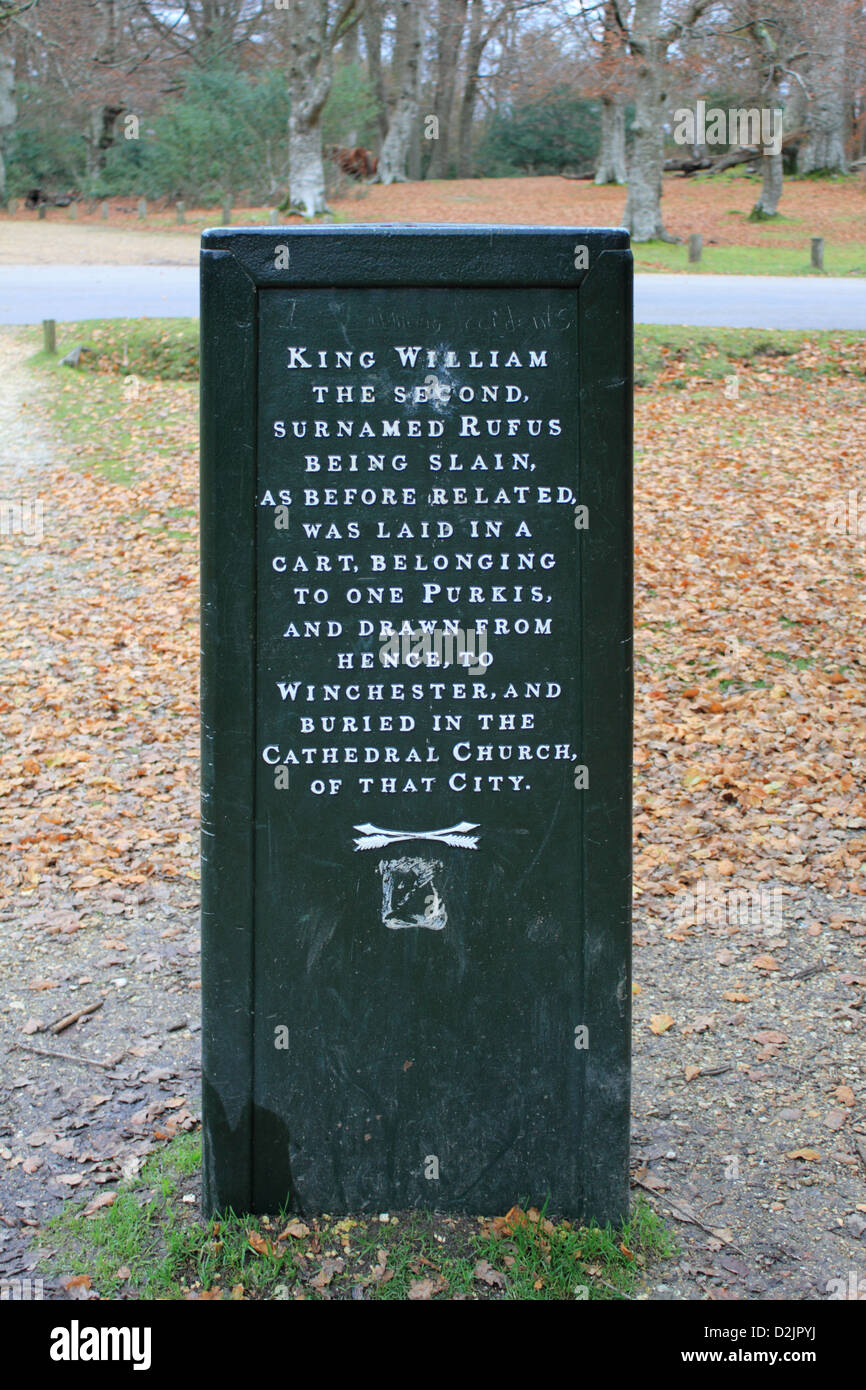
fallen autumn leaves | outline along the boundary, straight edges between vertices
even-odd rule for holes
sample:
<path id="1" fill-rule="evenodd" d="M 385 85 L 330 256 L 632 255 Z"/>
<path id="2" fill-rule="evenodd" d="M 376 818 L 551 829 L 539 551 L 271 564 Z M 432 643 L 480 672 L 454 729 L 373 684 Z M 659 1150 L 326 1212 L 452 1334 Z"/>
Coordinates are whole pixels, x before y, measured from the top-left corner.
<path id="1" fill-rule="evenodd" d="M 656 384 L 637 393 L 636 528 L 636 920 L 641 944 L 659 934 L 666 962 L 636 1005 L 638 1028 L 676 1081 L 654 1075 L 637 1102 L 652 1117 L 674 1089 L 680 1126 L 709 1109 L 717 1128 L 687 1171 L 701 1197 L 676 1198 L 676 1219 L 710 1234 L 702 1270 L 729 1238 L 731 1217 L 707 1218 L 723 1150 L 744 1144 L 742 1164 L 771 1165 L 758 1123 L 779 1117 L 777 1190 L 758 1172 L 763 1209 L 781 1210 L 792 1190 L 802 1202 L 822 1182 L 827 1198 L 807 1214 L 823 1230 L 848 1208 L 862 1129 L 850 1059 L 838 1046 L 838 1030 L 857 1028 L 866 977 L 856 968 L 839 969 L 829 951 L 806 964 L 786 960 L 785 938 L 802 918 L 804 944 L 836 937 L 857 951 L 864 931 L 866 808 L 859 770 L 864 731 L 862 628 L 866 537 L 830 523 L 863 478 L 866 427 L 864 347 L 817 337 L 789 357 L 764 356 L 738 369 L 738 397 L 729 400 L 719 380 L 687 374 L 674 354 Z M 59 465 L 44 480 L 45 495 L 64 499 L 46 514 L 46 541 L 38 548 L 4 547 L 6 569 L 2 788 L 7 903 L 44 907 L 43 929 L 74 960 L 78 931 L 90 932 L 117 893 L 172 879 L 195 896 L 197 873 L 197 598 L 192 517 L 196 485 L 195 399 L 190 386 L 142 382 L 137 399 L 126 400 L 116 378 L 49 378 L 78 466 Z M 732 888 L 745 882 L 781 888 L 783 914 L 771 931 L 710 919 L 700 928 L 671 912 L 679 896 L 707 878 Z M 671 1178 L 657 1170 L 677 1148 L 650 1136 L 643 1186 L 664 1194 Z M 720 1278 L 764 1278 L 757 1267 L 764 1227 L 746 1244 L 742 1273 L 719 1260 Z M 77 588 L 55 583 L 52 556 L 76 563 Z M 49 998 L 58 981 L 43 966 L 30 982 L 35 998 Z M 736 1137 L 716 1123 L 722 1103 L 733 1109 Z M 813 1091 L 799 1078 L 802 1056 Z"/>
<path id="2" fill-rule="evenodd" d="M 706 872 L 781 883 L 790 895 L 806 880 L 836 894 L 866 893 L 866 799 L 852 768 L 866 728 L 862 688 L 863 538 L 831 531 L 830 513 L 864 475 L 864 347 L 831 341 L 804 345 L 793 358 L 762 358 L 739 373 L 739 399 L 727 400 L 719 383 L 692 377 L 683 391 L 675 358 L 654 389 L 637 392 L 636 527 L 636 895 L 649 912 L 665 910 L 671 897 Z M 142 381 L 137 399 L 124 399 L 117 379 L 90 375 L 50 382 L 56 405 L 75 428 L 74 466 L 63 464 L 44 482 L 45 496 L 63 500 L 48 508 L 37 574 L 28 579 L 21 551 L 14 555 L 4 606 L 6 748 L 0 767 L 3 841 L 16 852 L 6 859 L 6 890 L 30 894 L 43 879 L 83 892 L 160 877 L 197 879 L 197 555 L 193 521 L 197 482 L 196 405 L 191 386 Z M 81 581 L 74 592 L 54 588 L 50 555 L 55 548 L 74 557 Z M 126 483 L 100 472 L 108 452 L 118 454 L 113 471 L 132 470 Z M 114 415 L 108 440 L 99 423 Z"/>
<path id="3" fill-rule="evenodd" d="M 197 564 L 193 527 L 181 535 L 178 517 L 196 509 L 196 421 L 194 396 L 190 387 L 148 385 L 138 401 L 111 400 L 112 383 L 99 381 L 91 430 L 79 414 L 74 469 L 62 465 L 44 482 L 45 496 L 63 500 L 46 507 L 45 540 L 34 565 L 33 552 L 4 548 L 8 580 L 3 616 L 5 639 L 2 712 L 7 742 L 0 765 L 3 841 L 14 852 L 4 857 L 4 889 L 28 896 L 43 880 L 98 898 L 100 889 L 139 885 L 153 877 L 198 879 Z M 107 443 L 98 425 L 107 405 L 127 437 L 127 458 L 135 466 L 131 486 L 100 473 Z M 73 591 L 53 583 L 51 555 L 56 551 L 74 558 L 80 582 Z"/>

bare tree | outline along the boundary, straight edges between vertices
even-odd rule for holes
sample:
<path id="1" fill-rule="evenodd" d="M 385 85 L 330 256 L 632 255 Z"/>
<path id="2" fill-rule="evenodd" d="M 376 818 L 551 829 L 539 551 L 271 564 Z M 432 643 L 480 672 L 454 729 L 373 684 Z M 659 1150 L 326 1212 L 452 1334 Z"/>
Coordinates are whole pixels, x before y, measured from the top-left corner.
<path id="1" fill-rule="evenodd" d="M 347 65 L 357 65 L 360 61 L 360 25 L 356 23 L 347 28 L 344 33 L 339 45 L 342 58 Z"/>
<path id="2" fill-rule="evenodd" d="M 458 111 L 456 168 L 458 177 L 469 177 L 472 172 L 472 130 L 481 76 L 481 63 L 488 46 L 506 22 L 524 11 L 548 5 L 548 0 L 502 0 L 491 4 L 489 0 L 471 0 L 468 36 L 465 57 L 465 78 Z"/>
<path id="3" fill-rule="evenodd" d="M 802 81 L 795 65 L 808 55 L 803 42 L 805 27 L 811 23 L 810 8 L 804 10 L 798 0 L 740 0 L 739 4 L 729 5 L 729 12 L 734 24 L 729 31 L 735 38 L 742 35 L 748 45 L 745 71 L 741 70 L 747 81 L 751 81 L 762 108 L 768 112 L 783 109 L 785 90 Z M 776 216 L 783 187 L 783 162 L 781 138 L 761 148 L 762 185 L 760 195 L 750 214 L 753 220 Z"/>
<path id="4" fill-rule="evenodd" d="M 809 44 L 811 50 L 807 75 L 810 97 L 806 113 L 806 136 L 798 152 L 797 173 L 808 173 L 820 170 L 845 173 L 847 166 L 845 143 L 846 109 L 848 95 L 846 54 L 851 20 L 850 5 L 843 3 L 832 9 L 819 7 L 811 16 Z"/>
<path id="5" fill-rule="evenodd" d="M 600 186 L 609 183 L 624 184 L 627 178 L 625 130 L 625 104 L 631 89 L 631 65 L 629 49 L 630 0 L 599 0 L 592 4 L 579 0 L 577 11 L 571 0 L 557 0 L 556 12 L 560 27 L 576 41 L 574 59 L 582 90 L 590 97 L 601 102 L 600 145 L 594 182 Z"/>
<path id="6" fill-rule="evenodd" d="M 398 0 L 397 7 L 393 75 L 395 98 L 389 121 L 387 133 L 380 153 L 378 175 L 381 182 L 387 184 L 407 179 L 407 164 L 413 131 L 418 114 L 419 100 L 419 83 L 423 20 L 425 5 L 424 0 Z"/>
<path id="7" fill-rule="evenodd" d="M 150 28 L 168 50 L 188 58 L 199 65 L 206 65 L 239 49 L 249 41 L 267 12 L 273 8 L 287 8 L 287 3 L 265 0 L 133 0 L 136 6 Z"/>
<path id="8" fill-rule="evenodd" d="M 7 132 L 14 127 L 17 119 L 17 107 L 14 57 L 8 35 L 0 30 L 0 205 L 6 205 L 6 179 L 4 149 Z"/>
<path id="9" fill-rule="evenodd" d="M 289 195 L 291 203 L 309 217 L 326 210 L 320 115 L 330 92 L 333 49 L 351 25 L 356 24 L 361 16 L 364 0 L 345 0 L 334 10 L 327 0 L 293 0 L 288 12 L 289 32 L 289 65 L 288 76 L 290 99 L 289 134 Z"/>
<path id="10" fill-rule="evenodd" d="M 603 93 L 601 97 L 601 133 L 599 154 L 594 181 L 596 185 L 615 184 L 625 184 L 627 176 L 625 132 L 625 105 L 620 97 Z"/>
<path id="11" fill-rule="evenodd" d="M 459 57 L 466 23 L 468 0 L 438 0 L 437 30 L 436 73 L 432 114 L 436 122 L 432 153 L 427 173 L 427 178 L 442 178 L 448 173 L 453 110 Z"/>
<path id="12" fill-rule="evenodd" d="M 21 41 L 28 73 L 39 81 L 41 113 L 74 128 L 84 141 L 87 178 L 92 188 L 105 166 L 107 157 L 119 134 L 118 122 L 153 85 L 154 68 L 147 69 L 147 56 L 137 45 L 144 19 L 135 0 L 39 0 L 20 21 Z"/>
<path id="13" fill-rule="evenodd" d="M 761 90 L 762 104 L 774 109 L 779 106 L 781 83 L 784 73 L 780 58 L 779 35 L 759 16 L 754 0 L 748 0 L 749 15 L 745 27 L 757 51 L 763 71 Z M 752 211 L 752 218 L 772 217 L 776 215 L 783 185 L 783 164 L 781 150 L 775 151 L 765 148 L 762 153 L 762 184 L 761 193 Z"/>
<path id="14" fill-rule="evenodd" d="M 107 69 L 104 92 L 94 92 L 96 98 L 90 106 L 84 132 L 87 154 L 87 177 L 91 182 L 104 166 L 108 151 L 114 142 L 116 123 L 127 107 L 125 101 L 118 93 L 117 85 L 110 70 L 116 68 L 121 57 L 123 28 L 123 17 L 117 0 L 98 0 L 91 10 L 93 26 L 92 39 L 92 62 Z"/>
<path id="15" fill-rule="evenodd" d="M 616 0 L 607 0 L 604 6 L 600 72 L 603 83 L 601 98 L 601 134 L 600 149 L 594 182 L 598 185 L 626 183 L 625 112 L 623 86 L 624 57 L 627 37 Z"/>
<path id="16" fill-rule="evenodd" d="M 624 220 L 633 240 L 640 242 L 652 239 L 672 240 L 664 226 L 661 210 L 662 181 L 664 157 L 664 114 L 667 97 L 665 74 L 668 49 L 692 30 L 699 19 L 716 0 L 691 0 L 684 12 L 663 23 L 661 0 L 634 0 L 633 15 L 628 31 L 628 44 L 636 64 L 635 116 L 632 125 L 633 143 L 628 172 L 628 193 Z"/>
<path id="17" fill-rule="evenodd" d="M 36 1 L 32 0 L 27 3 L 18 3 L 14 0 L 0 0 L 0 205 L 6 205 L 6 173 L 4 153 L 7 132 L 15 127 L 18 112 L 16 90 L 14 39 L 13 21 Z"/>
<path id="18" fill-rule="evenodd" d="M 486 45 L 508 8 L 508 3 L 502 4 L 486 26 L 486 20 L 484 0 L 470 0 L 469 34 L 466 53 L 466 71 L 458 118 L 457 174 L 459 178 L 469 177 L 472 171 L 472 125 L 480 78 L 480 67 Z"/>
<path id="19" fill-rule="evenodd" d="M 368 71 L 370 83 L 376 103 L 380 140 L 384 140 L 388 130 L 388 112 L 382 58 L 383 20 L 389 8 L 387 0 L 367 0 L 362 20 Z"/>

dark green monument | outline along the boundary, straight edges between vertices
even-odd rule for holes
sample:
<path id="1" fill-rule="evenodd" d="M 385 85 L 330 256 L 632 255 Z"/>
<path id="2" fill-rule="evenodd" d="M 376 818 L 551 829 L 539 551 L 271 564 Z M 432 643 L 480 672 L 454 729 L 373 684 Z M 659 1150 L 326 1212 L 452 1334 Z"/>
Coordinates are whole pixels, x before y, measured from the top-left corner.
<path id="1" fill-rule="evenodd" d="M 286 1199 L 302 1214 L 429 1208 L 495 1214 L 523 1201 L 571 1218 L 618 1219 L 628 1208 L 630 979 L 632 262 L 625 232 L 552 228 L 367 226 L 206 231 L 202 245 L 203 935 L 205 1197 L 208 1209 L 273 1210 Z"/>

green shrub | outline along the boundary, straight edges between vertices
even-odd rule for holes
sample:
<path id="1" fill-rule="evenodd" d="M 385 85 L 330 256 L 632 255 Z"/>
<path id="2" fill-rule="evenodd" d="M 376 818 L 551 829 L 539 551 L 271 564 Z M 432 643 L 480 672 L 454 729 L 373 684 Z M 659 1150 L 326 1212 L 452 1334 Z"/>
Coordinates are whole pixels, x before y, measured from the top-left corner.
<path id="1" fill-rule="evenodd" d="M 80 187 L 84 176 L 85 148 L 83 138 L 48 111 L 41 109 L 37 93 L 26 89 L 19 94 L 23 116 L 9 134 L 6 153 L 7 196 L 20 198 L 33 188 L 46 188 L 55 193 L 71 191 Z M 32 105 L 28 101 L 28 95 L 33 98 Z"/>
<path id="2" fill-rule="evenodd" d="M 321 118 L 324 145 L 344 145 L 351 140 L 352 144 L 373 147 L 378 139 L 377 104 L 364 68 L 359 64 L 346 64 L 335 69 L 329 96 Z"/>
<path id="3" fill-rule="evenodd" d="M 481 176 L 502 176 L 518 172 L 540 174 L 592 164 L 598 152 L 600 135 L 600 103 L 578 98 L 565 89 L 557 89 L 539 99 L 494 112 L 489 119 L 476 153 L 476 169 Z"/>
<path id="4" fill-rule="evenodd" d="M 278 70 L 257 78 L 220 63 L 209 68 L 191 68 L 185 76 L 182 94 L 153 116 L 141 115 L 138 139 L 125 139 L 123 118 L 117 122 L 114 142 L 106 152 L 103 170 L 88 180 L 85 173 L 86 149 L 82 134 L 69 124 L 69 116 L 54 109 L 51 93 L 34 87 L 22 93 L 21 118 L 10 144 L 8 163 L 9 194 L 19 196 L 37 185 L 49 192 L 86 191 L 90 196 L 133 195 L 216 203 L 227 193 L 247 193 L 262 202 L 285 190 L 288 179 L 288 91 L 285 76 Z"/>
<path id="5" fill-rule="evenodd" d="M 285 187 L 288 175 L 288 90 L 283 74 L 275 71 L 258 80 L 224 66 L 208 70 L 194 69 L 187 75 L 183 97 L 172 106 L 165 108 L 152 122 L 142 121 L 141 142 L 121 140 L 112 148 L 106 166 L 106 177 L 119 192 L 136 190 L 152 197 L 163 196 L 215 203 L 225 192 L 245 190 L 264 200 Z"/>

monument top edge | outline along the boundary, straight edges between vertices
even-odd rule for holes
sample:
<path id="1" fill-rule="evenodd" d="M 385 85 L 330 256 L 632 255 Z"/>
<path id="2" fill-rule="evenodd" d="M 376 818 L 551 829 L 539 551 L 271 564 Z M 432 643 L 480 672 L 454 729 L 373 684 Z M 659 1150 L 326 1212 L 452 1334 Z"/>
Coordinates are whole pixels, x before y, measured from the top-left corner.
<path id="1" fill-rule="evenodd" d="M 309 226 L 292 224 L 275 224 L 267 226 L 234 226 L 205 228 L 202 233 L 202 249 L 213 249 L 228 240 L 248 238 L 272 239 L 276 231 L 282 236 L 302 238 L 323 238 L 350 235 L 373 239 L 383 234 L 415 238 L 468 237 L 524 238 L 534 236 L 571 238 L 576 236 L 596 241 L 603 241 L 612 248 L 629 248 L 629 232 L 623 227 L 586 227 L 574 225 L 473 224 L 463 223 L 345 223 Z"/>

